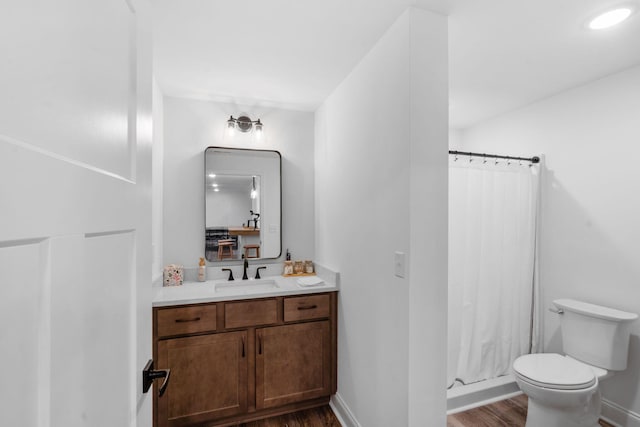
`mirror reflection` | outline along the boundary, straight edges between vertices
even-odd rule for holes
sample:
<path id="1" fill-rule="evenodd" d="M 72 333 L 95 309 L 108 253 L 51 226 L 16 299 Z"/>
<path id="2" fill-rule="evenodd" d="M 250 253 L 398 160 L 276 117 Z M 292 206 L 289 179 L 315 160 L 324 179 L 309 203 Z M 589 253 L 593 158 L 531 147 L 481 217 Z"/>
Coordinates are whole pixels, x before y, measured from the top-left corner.
<path id="1" fill-rule="evenodd" d="M 281 253 L 281 157 L 277 151 L 236 149 L 215 147 L 205 149 L 205 256 L 208 261 L 216 262 L 249 258 L 278 258 Z"/>

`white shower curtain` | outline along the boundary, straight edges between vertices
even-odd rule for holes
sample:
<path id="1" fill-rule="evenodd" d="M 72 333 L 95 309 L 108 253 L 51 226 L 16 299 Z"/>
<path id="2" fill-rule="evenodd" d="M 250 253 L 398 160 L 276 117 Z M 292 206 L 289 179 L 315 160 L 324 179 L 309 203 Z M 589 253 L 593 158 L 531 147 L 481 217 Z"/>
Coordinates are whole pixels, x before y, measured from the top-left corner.
<path id="1" fill-rule="evenodd" d="M 526 162 L 487 159 L 450 156 L 449 179 L 449 351 L 449 381 L 458 378 L 466 384 L 503 375 L 509 373 L 513 360 L 520 355 L 536 351 L 538 330 L 538 318 L 532 318 L 534 301 L 537 297 L 536 246 L 536 222 L 538 207 L 539 165 Z"/>

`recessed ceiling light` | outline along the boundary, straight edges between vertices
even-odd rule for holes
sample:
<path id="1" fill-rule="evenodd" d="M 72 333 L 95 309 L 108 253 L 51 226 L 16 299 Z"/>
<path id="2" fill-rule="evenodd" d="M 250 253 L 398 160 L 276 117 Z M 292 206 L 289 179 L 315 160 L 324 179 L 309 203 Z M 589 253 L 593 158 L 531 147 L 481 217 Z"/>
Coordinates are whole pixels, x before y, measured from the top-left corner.
<path id="1" fill-rule="evenodd" d="M 588 25 L 589 29 L 603 29 L 611 27 L 616 25 L 622 22 L 628 18 L 632 13 L 632 9 L 628 7 L 625 7 L 612 10 L 599 15 L 590 21 Z"/>

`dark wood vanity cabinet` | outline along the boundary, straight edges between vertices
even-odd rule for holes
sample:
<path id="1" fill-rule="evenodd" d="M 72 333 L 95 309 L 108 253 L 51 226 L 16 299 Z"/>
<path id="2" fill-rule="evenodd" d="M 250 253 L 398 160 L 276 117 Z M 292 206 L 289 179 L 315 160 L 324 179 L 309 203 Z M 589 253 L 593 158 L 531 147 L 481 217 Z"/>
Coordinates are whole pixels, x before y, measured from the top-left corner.
<path id="1" fill-rule="evenodd" d="M 337 383 L 337 292 L 328 293 L 211 303 L 174 307 L 158 307 L 153 309 L 154 355 L 158 369 L 171 369 L 171 378 L 164 396 L 154 395 L 154 427 L 196 426 L 224 426 L 326 404 L 335 392 Z"/>

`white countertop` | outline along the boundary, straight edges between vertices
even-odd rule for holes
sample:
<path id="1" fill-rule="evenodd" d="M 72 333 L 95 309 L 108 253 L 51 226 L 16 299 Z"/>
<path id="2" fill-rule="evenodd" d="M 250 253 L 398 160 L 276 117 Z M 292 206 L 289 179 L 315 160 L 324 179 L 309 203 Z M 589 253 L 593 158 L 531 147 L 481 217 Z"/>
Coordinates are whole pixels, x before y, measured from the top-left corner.
<path id="1" fill-rule="evenodd" d="M 158 307 L 223 301 L 271 297 L 289 295 L 298 295 L 338 291 L 338 286 L 322 277 L 324 284 L 308 287 L 304 287 L 298 284 L 299 277 L 267 276 L 259 280 L 250 279 L 246 280 L 237 280 L 230 282 L 223 280 L 209 280 L 205 282 L 184 282 L 183 286 L 165 287 L 154 287 L 152 298 L 153 307 Z M 261 286 L 266 281 L 276 282 L 273 287 Z"/>

